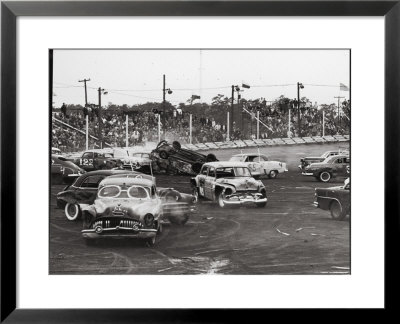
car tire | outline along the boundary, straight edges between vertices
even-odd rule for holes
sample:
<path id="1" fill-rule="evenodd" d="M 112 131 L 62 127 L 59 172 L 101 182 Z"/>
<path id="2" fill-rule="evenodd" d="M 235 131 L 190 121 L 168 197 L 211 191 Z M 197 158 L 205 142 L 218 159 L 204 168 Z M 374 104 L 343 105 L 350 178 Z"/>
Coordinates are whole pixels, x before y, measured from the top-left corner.
<path id="1" fill-rule="evenodd" d="M 66 218 L 70 221 L 74 221 L 80 218 L 81 214 L 81 212 L 80 208 L 78 204 L 67 203 L 65 206 L 64 210 Z"/>
<path id="2" fill-rule="evenodd" d="M 217 161 L 217 159 L 215 155 L 211 153 L 206 156 L 206 161 L 208 162 L 212 162 Z"/>
<path id="3" fill-rule="evenodd" d="M 156 235 L 151 238 L 146 239 L 146 243 L 148 247 L 152 247 L 156 244 L 157 240 L 156 241 L 157 235 Z"/>
<path id="4" fill-rule="evenodd" d="M 345 218 L 346 214 L 341 205 L 338 201 L 335 200 L 331 202 L 330 207 L 330 211 L 332 219 L 337 220 L 342 220 Z"/>
<path id="5" fill-rule="evenodd" d="M 199 196 L 199 192 L 197 188 L 198 187 L 192 187 L 192 194 L 194 198 L 193 204 L 194 203 L 200 203 L 201 199 L 200 194 Z"/>
<path id="6" fill-rule="evenodd" d="M 277 177 L 278 173 L 276 170 L 271 170 L 268 175 L 269 178 L 271 179 L 275 179 Z"/>
<path id="7" fill-rule="evenodd" d="M 173 141 L 172 146 L 175 150 L 179 151 L 181 148 L 181 144 L 177 141 Z"/>
<path id="8" fill-rule="evenodd" d="M 226 204 L 223 202 L 224 194 L 221 192 L 218 196 L 217 201 L 220 208 L 226 208 Z"/>
<path id="9" fill-rule="evenodd" d="M 327 171 L 324 171 L 319 174 L 319 180 L 322 182 L 326 183 L 330 181 L 331 177 L 331 173 Z"/>
<path id="10" fill-rule="evenodd" d="M 159 154 L 160 158 L 164 159 L 168 159 L 168 153 L 165 151 L 163 150 L 159 152 Z"/>
<path id="11" fill-rule="evenodd" d="M 192 165 L 192 167 L 191 168 L 194 173 L 197 174 L 200 172 L 202 165 L 202 163 L 196 162 Z"/>

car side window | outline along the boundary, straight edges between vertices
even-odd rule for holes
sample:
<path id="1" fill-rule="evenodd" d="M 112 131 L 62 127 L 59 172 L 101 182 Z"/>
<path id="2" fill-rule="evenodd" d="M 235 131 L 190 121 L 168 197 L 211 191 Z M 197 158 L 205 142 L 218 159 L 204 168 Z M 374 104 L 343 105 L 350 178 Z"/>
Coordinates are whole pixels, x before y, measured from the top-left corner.
<path id="1" fill-rule="evenodd" d="M 98 188 L 99 183 L 103 180 L 104 176 L 96 175 L 94 176 L 90 176 L 88 177 L 82 182 L 80 187 L 83 188 Z"/>
<path id="2" fill-rule="evenodd" d="M 211 177 L 215 178 L 215 168 L 212 167 L 209 169 L 208 176 Z"/>
<path id="3" fill-rule="evenodd" d="M 83 154 L 82 157 L 84 160 L 85 158 L 88 159 L 92 158 L 92 152 L 87 152 Z"/>
<path id="4" fill-rule="evenodd" d="M 257 157 L 253 160 L 256 162 L 261 162 L 266 161 L 264 157 L 260 156 L 258 157 Z"/>
<path id="5" fill-rule="evenodd" d="M 341 158 L 340 158 L 336 160 L 335 163 L 339 163 L 339 164 L 343 162 Z"/>
<path id="6" fill-rule="evenodd" d="M 208 171 L 208 167 L 206 166 L 202 168 L 201 174 L 203 175 L 207 175 Z"/>

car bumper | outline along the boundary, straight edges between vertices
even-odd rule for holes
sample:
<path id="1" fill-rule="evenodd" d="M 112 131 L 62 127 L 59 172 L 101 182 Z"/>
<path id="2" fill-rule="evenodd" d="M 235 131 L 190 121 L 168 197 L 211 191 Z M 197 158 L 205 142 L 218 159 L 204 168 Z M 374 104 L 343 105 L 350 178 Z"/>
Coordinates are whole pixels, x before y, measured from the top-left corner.
<path id="1" fill-rule="evenodd" d="M 312 176 L 315 174 L 312 172 L 302 172 L 302 175 L 305 176 Z"/>
<path id="2" fill-rule="evenodd" d="M 132 237 L 141 239 L 145 239 L 154 237 L 157 233 L 157 229 L 136 229 L 128 227 L 121 227 L 103 228 L 98 226 L 93 229 L 85 229 L 81 231 L 83 237 L 91 239 L 105 237 Z"/>
<path id="3" fill-rule="evenodd" d="M 319 208 L 319 203 L 316 201 L 314 201 L 313 204 L 314 207 Z"/>
<path id="4" fill-rule="evenodd" d="M 234 196 L 230 198 L 228 197 L 224 199 L 223 200 L 224 204 L 226 205 L 233 206 L 250 205 L 262 203 L 266 203 L 267 201 L 267 197 L 263 198 L 249 197 L 250 196 L 244 197 L 240 197 Z"/>

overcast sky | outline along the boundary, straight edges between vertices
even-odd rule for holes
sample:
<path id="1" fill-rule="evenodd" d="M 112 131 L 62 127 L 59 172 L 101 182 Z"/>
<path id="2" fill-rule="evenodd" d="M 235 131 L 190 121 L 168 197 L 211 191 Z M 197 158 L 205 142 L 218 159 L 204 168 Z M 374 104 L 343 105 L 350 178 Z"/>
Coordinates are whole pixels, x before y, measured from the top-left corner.
<path id="1" fill-rule="evenodd" d="M 186 101 L 193 95 L 201 95 L 201 102 L 210 103 L 212 98 L 218 94 L 231 97 L 231 85 L 249 84 L 251 88 L 242 92 L 242 97 L 246 99 L 264 98 L 271 101 L 282 95 L 292 98 L 297 97 L 297 82 L 302 82 L 306 88 L 301 90 L 301 97 L 306 96 L 314 103 L 323 104 L 338 103 L 334 96 L 340 95 L 349 98 L 349 91 L 340 91 L 340 82 L 349 87 L 350 62 L 348 50 L 54 50 L 53 79 L 53 100 L 57 108 L 63 103 L 84 105 L 84 84 L 77 81 L 86 78 L 92 79 L 88 84 L 88 102 L 98 104 L 97 88 L 102 87 L 109 93 L 101 98 L 103 107 L 109 103 L 133 105 L 148 102 L 162 102 L 163 73 L 166 75 L 166 86 L 174 92 L 165 96 L 174 105 Z"/>

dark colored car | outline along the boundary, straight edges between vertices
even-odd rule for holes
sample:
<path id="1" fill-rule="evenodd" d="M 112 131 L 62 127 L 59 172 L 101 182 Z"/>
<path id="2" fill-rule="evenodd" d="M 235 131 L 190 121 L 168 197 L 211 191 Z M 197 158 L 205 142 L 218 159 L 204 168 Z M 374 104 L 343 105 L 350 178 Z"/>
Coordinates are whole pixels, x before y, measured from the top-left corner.
<path id="1" fill-rule="evenodd" d="M 330 210 L 331 217 L 336 220 L 341 220 L 345 219 L 346 215 L 350 215 L 350 181 L 348 178 L 345 182 L 344 186 L 340 186 L 327 188 L 315 188 L 315 195 L 316 199 L 313 205 L 324 210 Z"/>
<path id="2" fill-rule="evenodd" d="M 159 170 L 164 170 L 168 173 L 172 173 L 176 174 L 180 173 L 184 174 L 195 175 L 199 173 L 201 168 L 204 163 L 209 162 L 218 161 L 215 155 L 211 153 L 206 155 L 190 150 L 182 148 L 180 142 L 174 141 L 171 146 L 166 140 L 160 142 L 157 146 L 151 153 L 150 157 L 154 161 L 156 171 Z"/>
<path id="3" fill-rule="evenodd" d="M 306 166 L 310 165 L 312 163 L 317 163 L 322 162 L 327 158 L 331 156 L 342 154 L 343 155 L 348 155 L 348 151 L 346 150 L 336 150 L 332 151 L 328 151 L 322 154 L 321 156 L 317 157 L 309 157 L 301 158 L 300 160 L 301 164 L 299 165 L 299 169 L 304 170 Z"/>
<path id="4" fill-rule="evenodd" d="M 119 175 L 132 173 L 136 174 L 140 174 L 139 172 L 122 170 L 98 170 L 94 171 L 88 172 L 77 178 L 73 184 L 66 187 L 62 191 L 57 194 L 57 206 L 60 208 L 64 208 L 67 219 L 73 221 L 79 218 L 81 214 L 81 205 L 88 205 L 92 204 L 96 196 L 99 183 L 106 177 L 113 175 Z"/>
<path id="5" fill-rule="evenodd" d="M 90 150 L 83 153 L 81 157 L 73 160 L 75 161 L 72 161 L 83 169 L 87 171 L 102 170 L 106 169 L 121 168 L 123 164 L 119 158 L 115 158 L 112 153 L 105 152 L 104 150 Z"/>
<path id="6" fill-rule="evenodd" d="M 51 182 L 54 184 L 59 183 L 63 183 L 70 184 L 78 177 L 86 172 L 86 171 L 82 169 L 74 163 L 59 155 L 54 155 L 54 153 L 51 157 Z"/>
<path id="7" fill-rule="evenodd" d="M 350 157 L 347 155 L 335 155 L 330 157 L 329 157 L 322 162 L 318 163 L 313 163 L 305 167 L 304 172 L 303 170 L 302 175 L 307 176 L 312 176 L 322 182 L 329 182 L 332 178 L 339 177 L 348 177 L 350 172 Z"/>
<path id="8" fill-rule="evenodd" d="M 88 172 L 80 177 L 71 185 L 64 188 L 65 189 L 57 194 L 57 206 L 65 211 L 65 215 L 69 221 L 76 221 L 81 215 L 82 208 L 92 204 L 95 200 L 100 182 L 107 177 L 126 177 L 143 178 L 151 181 L 155 184 L 156 180 L 154 177 L 136 171 L 118 170 L 100 170 L 96 171 Z M 171 223 L 181 225 L 185 224 L 190 214 L 196 210 L 193 204 L 195 200 L 193 195 L 181 193 L 172 188 L 157 188 L 157 195 L 163 200 L 163 213 Z"/>

